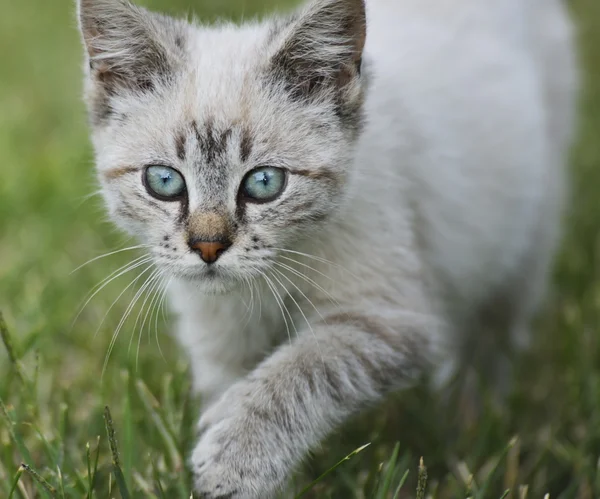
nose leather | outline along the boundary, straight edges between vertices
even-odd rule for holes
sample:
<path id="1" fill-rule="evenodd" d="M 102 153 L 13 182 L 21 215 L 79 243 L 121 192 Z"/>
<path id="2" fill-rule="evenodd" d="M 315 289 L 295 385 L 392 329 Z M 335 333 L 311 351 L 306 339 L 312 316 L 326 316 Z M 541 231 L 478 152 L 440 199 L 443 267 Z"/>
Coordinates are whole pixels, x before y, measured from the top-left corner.
<path id="1" fill-rule="evenodd" d="M 191 241 L 190 246 L 194 251 L 198 252 L 203 261 L 209 264 L 214 263 L 231 245 L 230 243 L 219 241 Z"/>

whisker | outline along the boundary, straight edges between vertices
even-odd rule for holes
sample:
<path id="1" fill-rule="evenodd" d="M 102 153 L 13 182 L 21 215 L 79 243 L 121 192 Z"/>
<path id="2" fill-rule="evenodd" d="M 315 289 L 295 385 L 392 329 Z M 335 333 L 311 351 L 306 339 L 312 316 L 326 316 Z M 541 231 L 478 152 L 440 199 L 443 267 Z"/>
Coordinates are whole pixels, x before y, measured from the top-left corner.
<path id="1" fill-rule="evenodd" d="M 250 292 L 250 305 L 247 309 L 242 320 L 248 315 L 247 319 L 246 319 L 243 327 L 242 328 L 242 332 L 245 331 L 249 323 L 252 318 L 254 307 L 253 294 L 253 290 L 248 277 L 244 276 L 242 281 L 247 285 Z"/>
<path id="2" fill-rule="evenodd" d="M 260 291 L 261 291 L 260 287 L 256 281 L 257 280 L 252 280 L 253 287 L 257 288 L 256 289 L 257 294 L 259 303 L 259 316 L 258 320 L 260 323 L 260 321 L 262 317 L 262 299 Z"/>
<path id="3" fill-rule="evenodd" d="M 148 293 L 148 295 L 153 295 L 153 297 L 146 312 L 144 319 L 141 325 L 138 340 L 136 355 L 136 372 L 138 371 L 139 359 L 139 355 L 140 351 L 143 332 L 149 313 L 153 308 L 155 301 L 159 296 L 158 290 L 163 283 L 164 285 L 163 275 L 162 273 L 157 276 L 155 284 L 152 288 Z M 150 328 L 148 331 L 148 340 L 150 337 Z"/>
<path id="4" fill-rule="evenodd" d="M 76 208 L 82 208 L 80 207 L 89 200 L 96 196 L 101 196 L 102 192 L 102 188 L 88 194 L 84 196 L 79 197 L 79 203 Z"/>
<path id="5" fill-rule="evenodd" d="M 271 277 L 276 280 L 279 285 L 283 288 L 285 295 L 289 296 L 296 306 L 300 311 L 306 321 L 306 317 L 303 313 L 295 299 L 289 292 L 285 286 L 283 284 L 273 273 L 269 273 L 270 277 Z M 284 304 L 285 307 L 292 322 L 296 335 L 297 338 L 299 335 L 298 329 L 297 329 L 293 320 L 293 317 L 289 311 L 286 305 Z"/>
<path id="6" fill-rule="evenodd" d="M 158 316 L 159 306 L 161 300 L 164 295 L 166 280 L 163 272 L 154 291 L 154 297 L 150 304 L 150 313 L 149 317 L 147 334 L 148 344 L 150 344 L 151 339 L 153 316 L 157 321 Z M 143 321 L 142 327 L 143 329 L 146 320 Z"/>
<path id="7" fill-rule="evenodd" d="M 166 310 L 168 306 L 167 303 L 168 290 L 173 279 L 174 278 L 170 278 L 166 286 L 165 287 L 165 295 L 161 305 L 161 314 L 164 325 L 168 324 L 168 322 Z"/>
<path id="8" fill-rule="evenodd" d="M 116 279 L 127 273 L 148 263 L 153 259 L 149 256 L 145 255 L 140 257 L 118 269 L 112 273 L 106 278 L 94 287 L 88 294 L 89 296 L 81 307 L 70 325 L 72 329 L 73 327 L 87 306 L 95 296 L 99 293 L 108 285 Z"/>
<path id="9" fill-rule="evenodd" d="M 242 302 L 247 312 L 250 308 L 250 304 L 245 301 L 244 296 L 240 296 L 240 299 Z M 248 285 L 247 278 L 245 275 L 241 274 L 239 276 L 244 285 Z"/>
<path id="10" fill-rule="evenodd" d="M 285 269 L 286 269 L 315 287 L 318 290 L 325 294 L 333 304 L 339 307 L 340 305 L 338 301 L 326 290 L 320 285 L 312 279 L 307 276 L 303 273 L 294 268 L 289 265 L 278 262 L 274 262 L 274 264 Z"/>
<path id="11" fill-rule="evenodd" d="M 281 258 L 297 264 L 309 269 L 325 278 L 334 282 L 336 281 L 330 276 L 301 261 L 290 258 L 283 255 L 279 255 L 279 258 Z M 274 262 L 277 263 L 282 263 L 280 262 Z"/>
<path id="12" fill-rule="evenodd" d="M 122 327 L 133 310 L 139 300 L 146 292 L 149 286 L 151 286 L 155 281 L 155 279 L 159 272 L 159 269 L 154 269 L 141 286 L 136 292 L 134 296 L 128 305 L 120 320 L 118 325 L 114 332 L 109 346 L 108 355 L 111 353 L 118 335 Z M 142 311 L 140 310 L 134 324 L 134 332 L 137 328 L 137 322 Z M 129 357 L 131 346 L 131 339 L 130 341 L 128 351 L 128 355 Z"/>
<path id="13" fill-rule="evenodd" d="M 147 302 L 151 295 L 151 292 L 158 280 L 159 274 L 155 271 L 152 276 L 148 281 L 148 288 L 146 288 L 148 291 L 145 296 L 139 311 L 137 315 L 133 326 L 132 333 L 128 348 L 128 357 L 130 354 L 131 348 L 139 320 L 145 308 Z"/>
<path id="14" fill-rule="evenodd" d="M 296 306 L 299 311 L 307 324 L 311 332 L 317 341 L 318 344 L 318 341 L 315 334 L 311 324 L 304 312 L 297 301 L 291 293 L 287 292 L 287 290 L 283 284 L 275 274 L 271 273 L 270 275 L 274 278 L 287 293 L 290 298 Z M 272 269 L 280 274 L 282 273 L 276 269 Z M 298 337 L 298 332 L 296 329 L 296 333 Z"/>
<path id="15" fill-rule="evenodd" d="M 281 271 L 277 269 L 274 268 L 273 271 L 288 281 L 302 296 L 306 300 L 307 300 L 323 321 L 326 322 L 325 319 L 321 313 L 318 309 L 314 304 L 298 286 L 287 276 Z"/>
<path id="16" fill-rule="evenodd" d="M 112 309 L 129 288 L 135 284 L 146 272 L 152 268 L 152 264 L 150 264 L 123 289 L 123 290 L 112 303 L 104 315 L 94 334 L 94 338 L 96 337 L 102 326 L 109 314 Z"/>
<path id="17" fill-rule="evenodd" d="M 318 339 L 310 322 L 302 309 L 292 294 L 288 292 L 288 294 L 296 306 L 306 322 L 317 345 L 318 350 L 321 357 L 321 360 L 324 364 L 324 361 Z M 295 284 L 278 270 L 276 269 L 271 269 L 286 278 L 289 282 L 295 286 L 298 291 L 306 298 L 306 297 Z M 286 289 L 278 278 L 273 274 L 270 275 L 276 279 L 279 284 Z M 316 307 L 308 300 L 315 309 L 318 314 L 322 316 Z"/>
<path id="18" fill-rule="evenodd" d="M 160 301 L 156 310 L 155 319 L 155 334 L 156 344 L 163 360 L 166 362 L 166 359 L 162 350 L 159 339 L 158 328 L 158 322 L 161 311 L 165 325 L 167 323 L 166 319 L 164 315 L 164 305 L 165 301 L 168 291 L 168 289 L 172 281 L 172 278 L 168 278 L 170 279 L 164 284 L 162 294 Z"/>
<path id="19" fill-rule="evenodd" d="M 137 245 L 130 247 L 121 249 L 104 254 L 91 259 L 77 267 L 77 268 L 70 272 L 70 276 L 71 275 L 86 266 L 101 259 L 117 254 L 124 252 L 133 250 L 147 248 L 151 246 L 147 245 Z"/>
<path id="20" fill-rule="evenodd" d="M 161 270 L 155 269 L 146 280 L 140 289 L 135 295 L 123 315 L 112 337 L 105 359 L 102 371 L 102 379 L 105 372 L 113 349 L 121 329 L 141 296 L 145 291 L 154 278 Z"/>
<path id="21" fill-rule="evenodd" d="M 318 256 L 302 252 L 280 248 L 271 248 L 275 250 L 288 253 L 306 257 L 334 267 L 344 271 L 356 278 L 361 279 L 354 274 L 344 267 L 339 264 Z"/>
<path id="22" fill-rule="evenodd" d="M 267 285 L 271 291 L 280 310 L 284 321 L 290 344 L 292 343 L 292 340 L 289 326 L 286 315 L 284 312 L 284 306 L 282 306 L 282 300 L 280 296 L 273 283 L 265 273 L 261 273 Z M 289 315 L 289 311 L 287 311 L 287 306 L 285 308 Z"/>

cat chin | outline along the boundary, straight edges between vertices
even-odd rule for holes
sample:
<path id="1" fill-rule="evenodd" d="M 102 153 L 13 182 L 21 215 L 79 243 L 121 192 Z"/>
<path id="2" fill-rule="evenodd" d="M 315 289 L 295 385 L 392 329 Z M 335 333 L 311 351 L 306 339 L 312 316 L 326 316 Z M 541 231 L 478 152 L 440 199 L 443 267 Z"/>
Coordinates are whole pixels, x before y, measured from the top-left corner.
<path id="1" fill-rule="evenodd" d="M 239 285 L 238 281 L 231 277 L 226 276 L 221 272 L 217 275 L 203 272 L 201 273 L 179 273 L 175 276 L 192 284 L 199 291 L 208 295 L 222 295 L 230 293 L 236 289 Z"/>

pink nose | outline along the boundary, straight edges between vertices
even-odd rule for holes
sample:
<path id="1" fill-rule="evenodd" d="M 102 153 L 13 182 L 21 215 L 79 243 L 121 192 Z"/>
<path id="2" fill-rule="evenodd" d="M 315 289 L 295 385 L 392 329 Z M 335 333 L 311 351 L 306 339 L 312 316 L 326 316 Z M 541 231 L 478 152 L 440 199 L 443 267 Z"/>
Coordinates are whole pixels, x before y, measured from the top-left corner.
<path id="1" fill-rule="evenodd" d="M 195 251 L 199 253 L 202 260 L 208 264 L 214 263 L 231 245 L 231 243 L 220 241 L 214 241 L 210 242 L 202 241 L 190 241 L 190 247 Z"/>

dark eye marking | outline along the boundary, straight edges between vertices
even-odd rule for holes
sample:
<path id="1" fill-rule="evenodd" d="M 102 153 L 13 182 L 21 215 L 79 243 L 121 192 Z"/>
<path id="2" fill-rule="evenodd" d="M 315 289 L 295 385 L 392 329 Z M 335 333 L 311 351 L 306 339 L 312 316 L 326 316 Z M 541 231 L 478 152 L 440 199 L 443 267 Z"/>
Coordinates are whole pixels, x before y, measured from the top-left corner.
<path id="1" fill-rule="evenodd" d="M 107 180 L 115 180 L 127 174 L 138 172 L 139 168 L 131 166 L 123 166 L 108 170 L 102 173 L 103 177 Z"/>
<path id="2" fill-rule="evenodd" d="M 155 210 L 159 211 L 165 215 L 165 216 L 169 216 L 170 214 L 165 208 L 158 203 L 154 201 L 149 199 L 145 196 L 141 194 L 136 192 L 135 194 L 136 198 L 140 199 L 145 205 L 149 205 L 153 207 Z"/>
<path id="3" fill-rule="evenodd" d="M 342 181 L 342 176 L 332 170 L 325 168 L 320 169 L 315 171 L 303 169 L 290 169 L 290 173 L 296 175 L 304 176 L 312 179 L 319 180 L 323 180 L 338 183 Z"/>
<path id="4" fill-rule="evenodd" d="M 206 162 L 210 163 L 215 161 L 218 157 L 224 155 L 232 133 L 232 128 L 227 128 L 221 131 L 215 129 L 213 118 L 210 118 L 205 121 L 203 130 L 199 128 L 197 121 L 193 120 L 191 125 L 200 149 L 205 156 Z"/>
<path id="5" fill-rule="evenodd" d="M 185 134 L 181 133 L 176 137 L 175 141 L 177 157 L 182 161 L 185 160 L 186 154 L 186 144 L 187 138 Z"/>
<path id="6" fill-rule="evenodd" d="M 253 139 L 248 130 L 244 128 L 242 132 L 242 136 L 240 144 L 240 155 L 241 161 L 245 163 L 249 158 L 252 152 Z"/>

